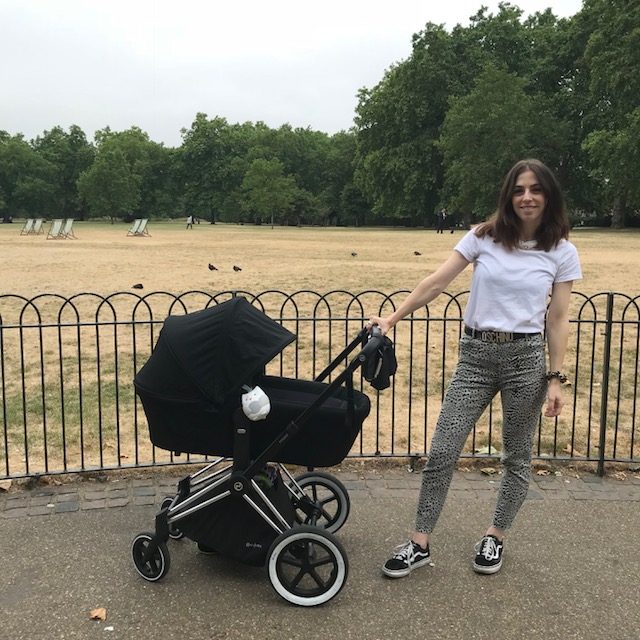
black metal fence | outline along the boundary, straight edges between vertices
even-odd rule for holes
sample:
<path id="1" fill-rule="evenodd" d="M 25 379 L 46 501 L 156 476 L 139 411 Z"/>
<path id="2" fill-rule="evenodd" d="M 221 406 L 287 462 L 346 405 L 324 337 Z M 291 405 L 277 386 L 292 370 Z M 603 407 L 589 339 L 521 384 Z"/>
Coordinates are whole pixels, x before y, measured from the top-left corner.
<path id="1" fill-rule="evenodd" d="M 180 293 L 156 292 L 141 296 L 124 291 L 105 296 L 85 292 L 68 298 L 48 293 L 28 299 L 17 295 L 0 295 L 0 478 L 192 462 L 204 459 L 192 456 L 174 457 L 172 453 L 154 448 L 149 440 L 145 415 L 133 389 L 132 379 L 151 353 L 164 319 L 171 314 L 183 314 L 213 305 L 240 294 L 299 337 L 268 365 L 267 373 L 312 380 L 358 332 L 369 315 L 386 313 L 404 299 L 408 291 L 390 293 L 333 291 L 323 294 L 311 291 L 251 293 L 231 290 L 213 295 L 202 291 Z M 571 313 L 572 329 L 565 366 L 570 376 L 566 395 L 567 407 L 560 419 L 541 419 L 535 443 L 534 458 L 593 462 L 602 474 L 606 462 L 636 463 L 640 458 L 637 427 L 640 342 L 640 310 L 637 299 L 618 293 L 600 293 L 590 296 L 573 293 Z M 426 454 L 444 393 L 457 359 L 457 346 L 462 327 L 462 310 L 468 294 L 445 295 L 397 325 L 392 334 L 399 366 L 391 388 L 379 393 L 359 382 L 372 401 L 372 410 L 350 455 L 354 457 L 420 458 Z M 500 456 L 501 408 L 497 397 L 478 422 L 467 443 L 463 456 L 484 458 Z"/>

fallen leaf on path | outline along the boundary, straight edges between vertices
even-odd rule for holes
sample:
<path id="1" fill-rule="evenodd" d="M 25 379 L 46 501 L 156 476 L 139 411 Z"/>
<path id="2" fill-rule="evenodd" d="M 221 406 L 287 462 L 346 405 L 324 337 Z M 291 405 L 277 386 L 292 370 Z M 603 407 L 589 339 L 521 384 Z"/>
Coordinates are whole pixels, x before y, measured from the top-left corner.
<path id="1" fill-rule="evenodd" d="M 106 608 L 102 607 L 98 607 L 100 608 L 93 609 L 89 614 L 90 619 L 95 620 L 105 621 L 107 616 Z"/>
<path id="2" fill-rule="evenodd" d="M 0 491 L 4 492 L 8 492 L 11 486 L 12 482 L 11 480 L 4 480 L 0 481 Z"/>
<path id="3" fill-rule="evenodd" d="M 541 476 L 548 476 L 552 473 L 549 470 L 545 469 L 539 469 L 536 473 L 536 475 Z"/>

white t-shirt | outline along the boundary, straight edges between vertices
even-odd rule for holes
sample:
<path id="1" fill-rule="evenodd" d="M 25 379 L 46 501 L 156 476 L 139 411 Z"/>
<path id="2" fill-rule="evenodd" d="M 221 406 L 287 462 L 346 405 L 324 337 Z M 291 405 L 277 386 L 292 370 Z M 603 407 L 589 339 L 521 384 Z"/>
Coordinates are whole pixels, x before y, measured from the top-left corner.
<path id="1" fill-rule="evenodd" d="M 553 284 L 581 279 L 582 275 L 578 254 L 574 244 L 562 239 L 557 246 L 549 251 L 520 248 L 509 250 L 489 236 L 479 238 L 472 229 L 453 248 L 474 265 L 470 296 L 463 315 L 465 325 L 476 329 L 528 333 L 543 332 L 548 297 Z"/>

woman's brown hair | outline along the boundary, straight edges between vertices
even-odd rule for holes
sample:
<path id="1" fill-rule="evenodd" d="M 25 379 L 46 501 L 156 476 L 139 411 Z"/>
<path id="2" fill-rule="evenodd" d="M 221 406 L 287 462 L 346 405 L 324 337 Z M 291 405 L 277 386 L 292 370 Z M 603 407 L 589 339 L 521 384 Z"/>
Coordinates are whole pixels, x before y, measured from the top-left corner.
<path id="1" fill-rule="evenodd" d="M 518 162 L 510 169 L 505 178 L 501 190 L 498 202 L 498 208 L 488 220 L 478 226 L 475 231 L 476 235 L 480 237 L 489 236 L 509 249 L 513 249 L 518 246 L 520 239 L 520 221 L 515 212 L 512 203 L 516 182 L 522 172 L 531 171 L 535 174 L 546 198 L 546 204 L 541 223 L 536 231 L 535 238 L 537 242 L 538 248 L 548 251 L 559 243 L 561 239 L 568 239 L 570 226 L 564 203 L 564 199 L 558 182 L 552 171 L 540 161 L 535 159 L 526 159 Z"/>

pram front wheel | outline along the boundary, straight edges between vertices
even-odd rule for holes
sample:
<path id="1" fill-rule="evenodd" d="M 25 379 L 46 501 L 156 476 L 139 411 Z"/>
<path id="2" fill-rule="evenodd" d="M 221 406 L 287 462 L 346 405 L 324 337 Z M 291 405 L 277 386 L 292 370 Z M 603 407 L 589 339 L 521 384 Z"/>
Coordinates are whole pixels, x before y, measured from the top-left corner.
<path id="1" fill-rule="evenodd" d="M 152 582 L 158 581 L 166 575 L 170 567 L 170 557 L 167 546 L 164 542 L 157 540 L 154 534 L 145 532 L 137 535 L 133 540 L 131 550 L 133 562 L 138 573 L 146 580 Z"/>
<path id="2" fill-rule="evenodd" d="M 322 529 L 303 525 L 284 532 L 276 538 L 271 547 L 268 556 L 268 570 L 270 582 L 277 593 L 287 601 L 300 606 L 315 606 L 325 603 L 337 595 L 345 584 L 348 573 L 348 562 L 346 554 L 342 546 L 332 534 Z"/>
<path id="3" fill-rule="evenodd" d="M 175 540 L 178 540 L 183 538 L 185 534 L 175 525 L 169 525 L 169 537 Z M 173 502 L 173 498 L 168 496 L 162 501 L 161 506 L 161 510 L 169 508 Z"/>
<path id="4" fill-rule="evenodd" d="M 342 482 L 330 474 L 317 471 L 302 474 L 296 477 L 295 481 L 306 496 L 317 508 L 320 512 L 310 513 L 308 502 L 306 505 L 294 498 L 295 517 L 297 522 L 301 524 L 318 526 L 332 533 L 337 532 L 344 524 L 349 514 L 350 508 L 350 501 L 347 489 Z"/>

